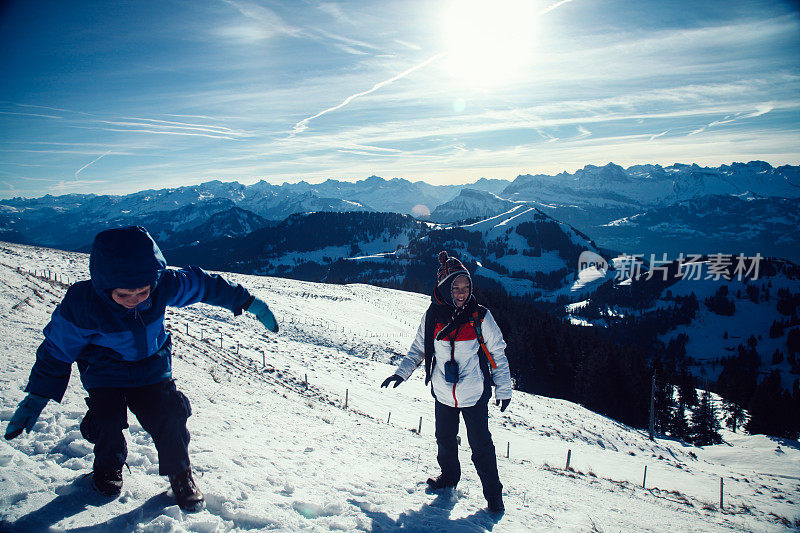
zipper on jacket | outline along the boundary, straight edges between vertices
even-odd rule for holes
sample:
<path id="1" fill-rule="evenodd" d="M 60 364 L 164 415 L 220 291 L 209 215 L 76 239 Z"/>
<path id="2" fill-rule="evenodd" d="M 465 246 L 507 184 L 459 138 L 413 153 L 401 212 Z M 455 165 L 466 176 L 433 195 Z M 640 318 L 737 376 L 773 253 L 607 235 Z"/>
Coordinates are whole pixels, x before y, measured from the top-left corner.
<path id="1" fill-rule="evenodd" d="M 461 326 L 459 325 L 455 332 L 451 333 L 450 337 L 451 357 L 451 361 L 455 362 L 454 355 L 455 347 L 455 343 L 459 333 Z M 452 393 L 454 401 L 454 407 L 458 409 L 458 402 L 456 396 L 456 387 L 457 383 L 453 383 Z"/>
<path id="2" fill-rule="evenodd" d="M 149 356 L 147 342 L 147 329 L 143 318 L 139 312 L 138 306 L 133 309 L 133 324 L 131 328 L 131 332 L 134 337 L 134 342 L 137 352 L 141 358 Z M 140 330 L 138 336 L 136 330 Z"/>

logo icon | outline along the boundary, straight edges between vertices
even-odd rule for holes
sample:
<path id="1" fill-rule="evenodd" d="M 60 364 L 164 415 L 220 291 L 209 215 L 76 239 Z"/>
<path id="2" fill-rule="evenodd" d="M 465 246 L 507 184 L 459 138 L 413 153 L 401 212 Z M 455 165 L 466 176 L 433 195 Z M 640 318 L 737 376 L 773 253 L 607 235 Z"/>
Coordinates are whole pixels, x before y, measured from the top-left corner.
<path id="1" fill-rule="evenodd" d="M 579 257 L 579 261 L 578 270 L 581 271 L 589 268 L 593 268 L 604 273 L 608 272 L 608 262 L 603 257 L 598 254 L 588 250 L 584 250 Z"/>

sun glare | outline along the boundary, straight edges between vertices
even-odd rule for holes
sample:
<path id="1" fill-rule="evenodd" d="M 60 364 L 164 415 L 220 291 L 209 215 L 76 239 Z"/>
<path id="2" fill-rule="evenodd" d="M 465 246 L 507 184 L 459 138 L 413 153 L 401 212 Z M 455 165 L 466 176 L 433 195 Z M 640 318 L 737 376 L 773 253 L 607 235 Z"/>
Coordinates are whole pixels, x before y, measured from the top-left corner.
<path id="1" fill-rule="evenodd" d="M 446 52 L 445 62 L 448 72 L 460 83 L 477 87 L 485 87 L 510 82 L 519 77 L 531 63 L 535 41 L 537 13 L 536 2 L 521 0 L 456 0 L 445 14 L 444 33 Z"/>

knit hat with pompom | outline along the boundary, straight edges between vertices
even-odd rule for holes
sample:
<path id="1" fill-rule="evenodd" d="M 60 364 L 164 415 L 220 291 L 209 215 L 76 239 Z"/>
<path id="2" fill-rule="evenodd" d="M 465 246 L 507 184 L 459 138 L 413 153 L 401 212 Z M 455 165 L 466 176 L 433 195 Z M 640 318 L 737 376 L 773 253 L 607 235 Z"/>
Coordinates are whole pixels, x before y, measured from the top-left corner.
<path id="1" fill-rule="evenodd" d="M 472 282 L 470 274 L 459 259 L 448 256 L 447 251 L 441 251 L 438 255 L 439 267 L 437 273 L 437 288 L 440 296 L 449 305 L 453 305 L 452 292 L 452 284 L 455 279 L 462 275 L 466 276 L 470 282 L 470 297 L 472 292 Z"/>

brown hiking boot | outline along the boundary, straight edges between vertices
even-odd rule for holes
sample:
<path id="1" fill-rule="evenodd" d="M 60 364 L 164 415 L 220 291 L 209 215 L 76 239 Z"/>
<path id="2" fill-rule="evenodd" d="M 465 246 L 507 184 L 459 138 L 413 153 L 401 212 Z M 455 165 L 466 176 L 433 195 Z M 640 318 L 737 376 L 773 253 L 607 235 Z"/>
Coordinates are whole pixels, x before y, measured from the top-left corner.
<path id="1" fill-rule="evenodd" d="M 202 493 L 194 482 L 191 469 L 187 469 L 184 473 L 169 476 L 171 487 L 178 504 L 181 509 L 188 512 L 198 512 L 203 508 L 204 502 L 204 497 Z"/>

